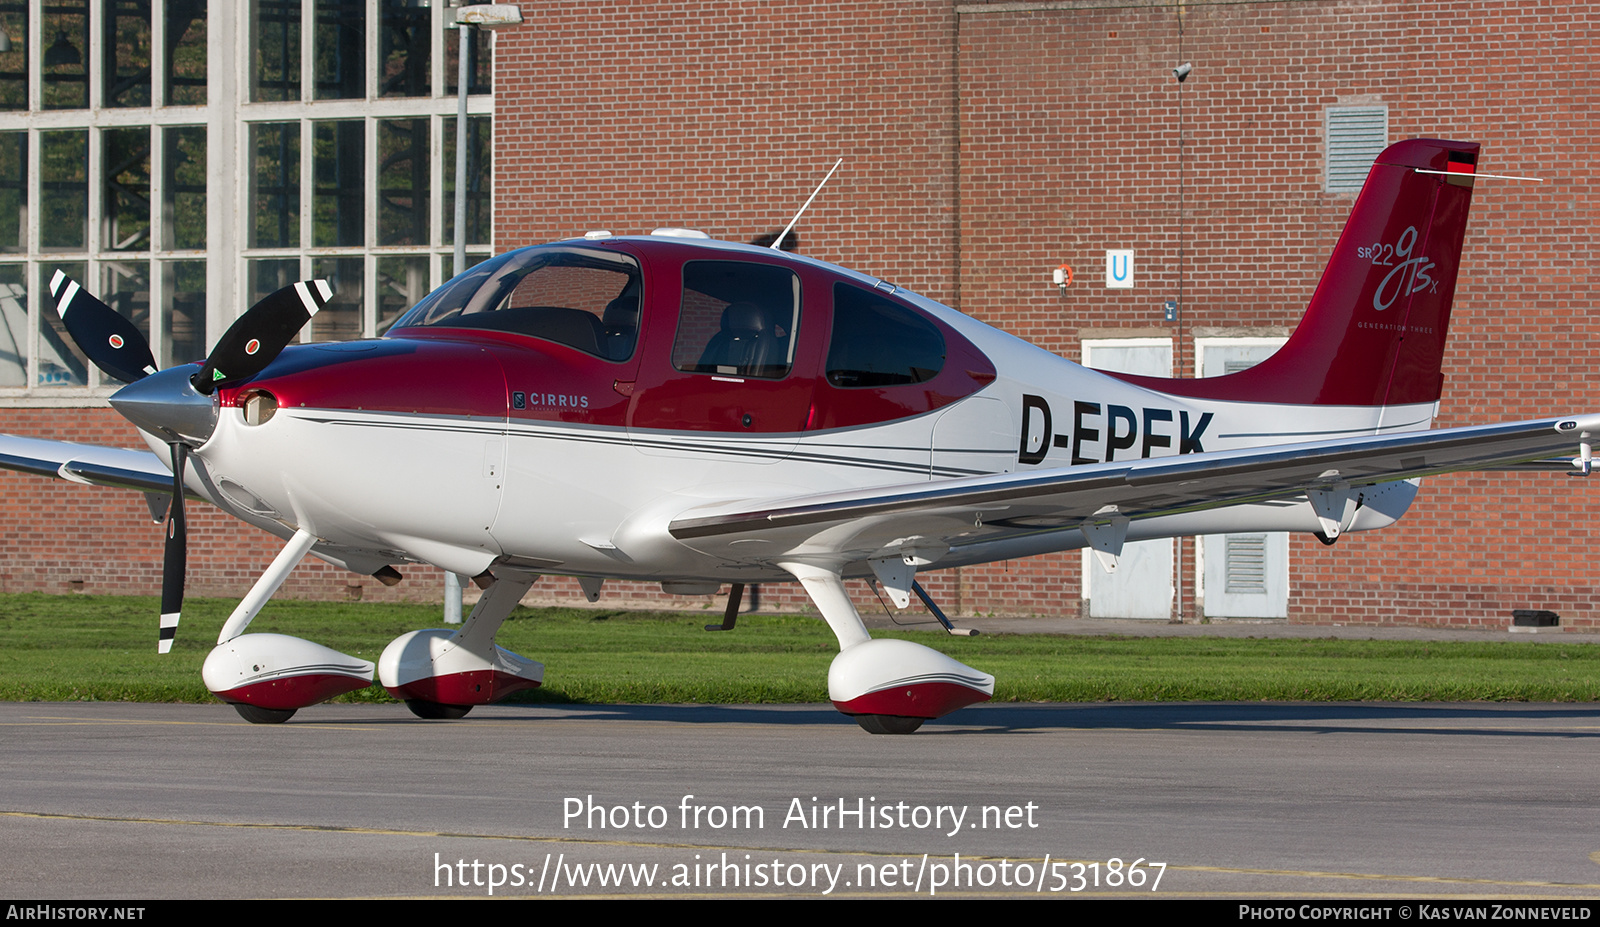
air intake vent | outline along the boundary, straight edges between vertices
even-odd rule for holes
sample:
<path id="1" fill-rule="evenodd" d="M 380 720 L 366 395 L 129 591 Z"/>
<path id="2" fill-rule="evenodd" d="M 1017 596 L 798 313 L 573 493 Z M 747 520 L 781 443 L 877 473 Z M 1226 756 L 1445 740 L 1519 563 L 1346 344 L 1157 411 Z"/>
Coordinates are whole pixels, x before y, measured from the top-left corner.
<path id="1" fill-rule="evenodd" d="M 1225 590 L 1227 594 L 1266 594 L 1266 534 L 1233 534 L 1226 536 L 1225 553 Z"/>
<path id="2" fill-rule="evenodd" d="M 1378 106 L 1329 108 L 1326 117 L 1327 158 L 1326 191 L 1330 193 L 1359 192 L 1376 158 L 1387 146 L 1387 106 Z"/>

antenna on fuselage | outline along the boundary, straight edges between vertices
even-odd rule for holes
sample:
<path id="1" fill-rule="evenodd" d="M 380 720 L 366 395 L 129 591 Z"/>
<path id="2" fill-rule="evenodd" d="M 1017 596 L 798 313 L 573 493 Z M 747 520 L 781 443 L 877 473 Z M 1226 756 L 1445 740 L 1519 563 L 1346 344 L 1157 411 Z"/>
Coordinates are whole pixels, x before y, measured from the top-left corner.
<path id="1" fill-rule="evenodd" d="M 798 221 L 801 216 L 820 192 L 828 181 L 842 164 L 844 158 L 840 157 L 836 163 L 813 192 L 793 218 L 769 247 L 774 250 L 781 250 L 781 246 L 785 238 Z"/>

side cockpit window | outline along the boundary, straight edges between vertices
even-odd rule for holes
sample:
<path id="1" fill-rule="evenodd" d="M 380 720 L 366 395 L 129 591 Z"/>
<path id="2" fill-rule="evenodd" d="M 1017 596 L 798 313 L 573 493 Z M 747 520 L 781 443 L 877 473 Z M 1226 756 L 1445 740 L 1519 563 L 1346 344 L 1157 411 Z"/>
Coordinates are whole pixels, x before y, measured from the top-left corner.
<path id="1" fill-rule="evenodd" d="M 826 379 L 836 387 L 880 387 L 920 383 L 931 379 L 939 373 L 945 363 L 946 349 L 944 337 L 937 327 L 912 310 L 871 291 L 839 282 L 834 288 L 833 322 L 826 368 Z"/>
<path id="2" fill-rule="evenodd" d="M 673 351 L 673 365 L 680 371 L 740 377 L 780 379 L 792 369 L 800 311 L 800 287 L 797 275 L 785 268 L 762 264 L 725 261 L 695 261 L 684 264 L 679 323 Z"/>
<path id="3" fill-rule="evenodd" d="M 615 252 L 574 248 L 541 248 L 511 253 L 478 266 L 443 288 L 411 310 L 394 326 L 454 327 L 510 332 L 562 344 L 605 360 L 622 361 L 632 357 L 638 335 L 642 288 L 639 266 L 629 257 Z"/>

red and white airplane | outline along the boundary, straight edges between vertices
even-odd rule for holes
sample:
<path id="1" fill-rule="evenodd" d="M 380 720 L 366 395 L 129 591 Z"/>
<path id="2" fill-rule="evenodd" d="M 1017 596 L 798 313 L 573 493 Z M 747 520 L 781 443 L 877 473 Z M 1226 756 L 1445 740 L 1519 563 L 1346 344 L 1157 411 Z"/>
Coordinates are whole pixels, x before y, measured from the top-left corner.
<path id="1" fill-rule="evenodd" d="M 799 580 L 839 640 L 828 683 L 833 704 L 873 733 L 899 733 L 993 694 L 993 677 L 915 642 L 871 639 L 843 585 L 848 577 L 873 577 L 903 606 L 922 571 L 1090 546 L 1109 570 L 1128 540 L 1245 531 L 1313 531 L 1325 540 L 1394 523 L 1427 475 L 1565 456 L 1587 474 L 1600 414 L 1429 431 L 1442 390 L 1441 362 L 1478 156 L 1478 145 L 1425 139 L 1400 142 L 1379 156 L 1300 326 L 1276 355 L 1247 371 L 1206 379 L 1158 379 L 1088 370 L 890 283 L 811 259 L 673 229 L 633 238 L 603 233 L 509 252 L 472 268 L 427 296 L 376 341 L 287 345 L 329 295 L 325 282 L 298 283 L 251 308 L 223 337 L 207 362 L 156 371 L 141 333 L 59 274 L 51 289 L 71 334 L 92 362 L 129 383 L 110 402 L 143 431 L 153 453 L 0 437 L 0 465 L 85 482 L 172 494 L 160 649 L 171 647 L 183 589 L 185 492 L 288 541 L 227 622 L 203 670 L 207 688 L 255 722 L 282 721 L 298 709 L 377 680 L 422 717 L 452 717 L 543 681 L 543 665 L 494 646 L 497 628 L 540 573 L 575 575 L 592 598 L 606 579 L 658 580 L 667 592 L 703 594 L 734 584 Z M 394 583 L 398 565 L 423 562 L 475 578 L 486 592 L 461 628 L 403 634 L 373 664 L 294 637 L 244 632 L 292 567 L 306 554 Z"/>

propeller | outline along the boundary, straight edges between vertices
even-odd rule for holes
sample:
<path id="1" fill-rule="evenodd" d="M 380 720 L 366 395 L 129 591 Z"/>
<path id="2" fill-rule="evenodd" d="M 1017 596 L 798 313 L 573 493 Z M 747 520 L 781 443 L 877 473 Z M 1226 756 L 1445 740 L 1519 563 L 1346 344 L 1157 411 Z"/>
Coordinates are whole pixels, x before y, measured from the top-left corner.
<path id="1" fill-rule="evenodd" d="M 251 378 L 264 370 L 281 352 L 302 328 L 333 296 L 327 280 L 299 281 L 272 293 L 254 305 L 223 334 L 200 370 L 191 377 L 191 382 L 200 393 L 209 396 L 221 382 Z"/>
<path id="2" fill-rule="evenodd" d="M 174 441 L 170 446 L 174 479 L 172 498 L 166 523 L 162 580 L 161 612 L 158 639 L 158 653 L 170 653 L 180 619 L 186 577 L 187 541 L 183 481 L 189 445 Z"/>
<path id="3" fill-rule="evenodd" d="M 58 269 L 50 280 L 50 291 L 56 302 L 58 311 L 70 336 L 91 362 L 115 379 L 130 383 L 156 372 L 155 362 L 148 343 L 143 335 L 131 321 L 85 290 Z"/>
<path id="4" fill-rule="evenodd" d="M 111 404 L 137 426 L 168 441 L 174 485 L 166 524 L 158 653 L 170 653 L 181 613 L 187 562 L 187 534 L 184 507 L 184 480 L 189 452 L 208 441 L 215 427 L 216 411 L 210 397 L 219 385 L 252 377 L 268 367 L 313 315 L 329 302 L 333 293 L 326 280 L 301 281 L 272 293 L 246 311 L 225 332 L 198 371 L 188 374 L 185 365 L 157 371 L 148 341 L 133 323 L 58 270 L 49 286 L 69 335 L 89 360 L 109 376 L 130 384 L 111 397 Z"/>

